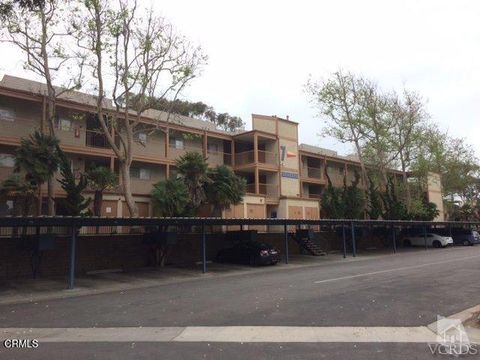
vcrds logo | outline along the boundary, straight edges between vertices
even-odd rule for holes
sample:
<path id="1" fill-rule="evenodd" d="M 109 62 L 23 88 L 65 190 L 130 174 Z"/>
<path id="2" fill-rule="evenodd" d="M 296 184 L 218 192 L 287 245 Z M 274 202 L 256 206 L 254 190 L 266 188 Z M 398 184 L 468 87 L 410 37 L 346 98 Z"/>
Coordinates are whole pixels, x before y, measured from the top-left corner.
<path id="1" fill-rule="evenodd" d="M 436 327 L 435 331 L 437 335 L 436 339 L 436 343 L 429 343 L 429 348 L 432 354 L 451 355 L 457 356 L 462 355 L 476 355 L 479 353 L 475 344 L 471 344 L 466 331 L 460 319 L 455 319 L 447 318 L 437 315 Z"/>

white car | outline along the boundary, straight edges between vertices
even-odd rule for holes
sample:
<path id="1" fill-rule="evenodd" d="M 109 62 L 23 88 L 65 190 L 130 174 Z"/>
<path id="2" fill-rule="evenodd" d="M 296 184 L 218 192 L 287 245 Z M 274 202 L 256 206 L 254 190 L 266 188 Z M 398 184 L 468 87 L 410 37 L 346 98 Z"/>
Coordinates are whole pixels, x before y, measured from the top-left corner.
<path id="1" fill-rule="evenodd" d="M 426 233 L 426 240 L 427 246 L 436 248 L 445 247 L 454 243 L 452 237 L 447 236 L 443 236 L 433 233 Z M 411 236 L 407 236 L 404 240 L 404 246 L 425 246 L 425 238 L 423 233 L 419 233 L 421 234 L 416 234 Z"/>

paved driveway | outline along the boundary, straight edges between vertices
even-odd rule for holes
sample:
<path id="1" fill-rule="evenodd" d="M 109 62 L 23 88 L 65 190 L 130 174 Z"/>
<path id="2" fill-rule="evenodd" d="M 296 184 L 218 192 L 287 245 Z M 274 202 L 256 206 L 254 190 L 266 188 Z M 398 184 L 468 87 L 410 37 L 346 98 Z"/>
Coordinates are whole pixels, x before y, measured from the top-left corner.
<path id="1" fill-rule="evenodd" d="M 264 272 L 227 277 L 214 277 L 175 284 L 96 295 L 26 304 L 0 306 L 0 327 L 45 328 L 138 327 L 237 326 L 365 326 L 412 327 L 426 325 L 436 320 L 437 314 L 447 316 L 478 304 L 480 299 L 480 246 L 410 252 L 396 255 L 387 255 L 362 261 L 333 263 L 323 266 Z M 129 358 L 135 354 L 137 358 L 201 358 L 271 358 L 386 358 L 427 358 L 431 356 L 425 344 L 343 344 L 333 343 L 313 344 L 251 343 L 247 344 L 233 343 L 93 343 L 43 344 L 36 350 L 0 351 L 0 357 L 14 354 L 35 357 L 67 353 L 83 358 L 95 353 L 101 358 Z"/>

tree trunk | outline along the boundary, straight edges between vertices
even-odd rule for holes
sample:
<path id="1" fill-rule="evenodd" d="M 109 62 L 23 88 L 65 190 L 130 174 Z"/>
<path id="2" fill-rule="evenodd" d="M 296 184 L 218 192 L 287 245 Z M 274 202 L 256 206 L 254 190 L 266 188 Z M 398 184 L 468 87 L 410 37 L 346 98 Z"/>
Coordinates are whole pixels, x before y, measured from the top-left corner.
<path id="1" fill-rule="evenodd" d="M 367 189 L 368 187 L 368 181 L 366 169 L 362 154 L 361 153 L 361 149 L 360 145 L 358 141 L 355 141 L 355 145 L 359 159 L 361 170 L 361 175 L 362 185 L 363 185 L 361 189 L 362 190 L 365 201 L 364 216 L 366 217 L 368 213 L 367 211 L 368 197 Z"/>
<path id="2" fill-rule="evenodd" d="M 55 204 L 53 194 L 54 196 L 54 181 L 53 177 L 52 177 L 48 179 L 47 186 L 47 197 L 48 211 L 48 215 L 51 216 L 55 215 Z"/>
<path id="3" fill-rule="evenodd" d="M 131 191 L 130 167 L 130 165 L 124 161 L 120 161 L 120 170 L 122 179 L 123 191 L 126 203 L 128 208 L 130 212 L 130 217 L 138 217 L 138 209 L 133 198 Z"/>
<path id="4" fill-rule="evenodd" d="M 103 199 L 103 192 L 100 190 L 96 190 L 94 196 L 94 202 L 93 207 L 94 215 L 98 217 L 102 216 L 101 215 L 101 211 Z"/>
<path id="5" fill-rule="evenodd" d="M 37 215 L 40 216 L 42 215 L 42 197 L 41 188 L 41 184 L 39 184 L 38 187 L 38 194 L 37 211 Z"/>
<path id="6" fill-rule="evenodd" d="M 402 154 L 401 156 L 400 154 L 401 165 L 403 182 L 404 182 L 406 198 L 406 203 L 408 211 L 412 210 L 411 209 L 411 196 L 410 187 L 408 183 L 408 179 L 406 169 L 405 161 Z"/>

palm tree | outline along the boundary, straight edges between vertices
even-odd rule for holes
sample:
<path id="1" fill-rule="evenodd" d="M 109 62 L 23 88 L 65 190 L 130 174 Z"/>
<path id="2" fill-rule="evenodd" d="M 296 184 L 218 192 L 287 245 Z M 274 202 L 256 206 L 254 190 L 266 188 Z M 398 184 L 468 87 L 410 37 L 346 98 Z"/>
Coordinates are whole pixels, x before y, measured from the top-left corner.
<path id="1" fill-rule="evenodd" d="M 72 170 L 70 162 L 65 153 L 57 146 L 57 151 L 60 161 L 60 173 L 62 178 L 58 180 L 66 194 L 66 198 L 61 198 L 57 200 L 63 211 L 63 215 L 74 216 L 89 215 L 90 211 L 88 209 L 91 199 L 86 197 L 82 194 L 88 185 L 86 176 L 82 174 L 77 182 L 75 175 Z"/>
<path id="2" fill-rule="evenodd" d="M 186 216 L 188 207 L 190 201 L 188 189 L 187 188 L 181 179 L 166 179 L 168 180 L 161 181 L 155 184 L 152 191 L 152 200 L 153 206 L 159 216 L 168 217 L 173 217 Z"/>
<path id="3" fill-rule="evenodd" d="M 94 192 L 93 212 L 95 216 L 101 216 L 101 211 L 103 199 L 103 195 L 104 191 L 114 189 L 118 184 L 118 179 L 117 175 L 108 168 L 103 166 L 99 166 L 91 169 L 87 171 L 87 177 L 90 190 L 91 188 Z"/>
<path id="4" fill-rule="evenodd" d="M 238 176 L 229 168 L 223 165 L 222 165 L 208 171 L 208 176 L 211 181 L 206 184 L 205 188 L 207 201 L 213 208 L 213 214 L 217 216 L 221 216 L 222 211 L 228 208 L 232 205 L 236 205 L 241 202 L 246 191 L 246 183 L 245 179 Z"/>
<path id="5" fill-rule="evenodd" d="M 205 185 L 210 181 L 207 174 L 208 165 L 205 158 L 201 154 L 194 152 L 187 152 L 186 154 L 179 158 L 176 162 L 177 169 L 179 178 L 182 179 L 188 191 L 190 199 L 191 209 L 193 213 L 206 201 Z"/>
<path id="6" fill-rule="evenodd" d="M 41 206 L 42 202 L 41 195 L 41 186 L 51 178 L 57 170 L 60 162 L 57 150 L 59 144 L 59 140 L 52 136 L 43 134 L 37 130 L 27 138 L 22 138 L 20 146 L 16 152 L 15 167 L 15 171 L 24 171 L 27 178 L 32 180 L 38 188 L 39 196 L 38 200 L 39 204 L 37 211 L 41 216 Z M 49 215 L 53 215 L 53 198 L 52 189 L 48 188 L 48 201 Z"/>

